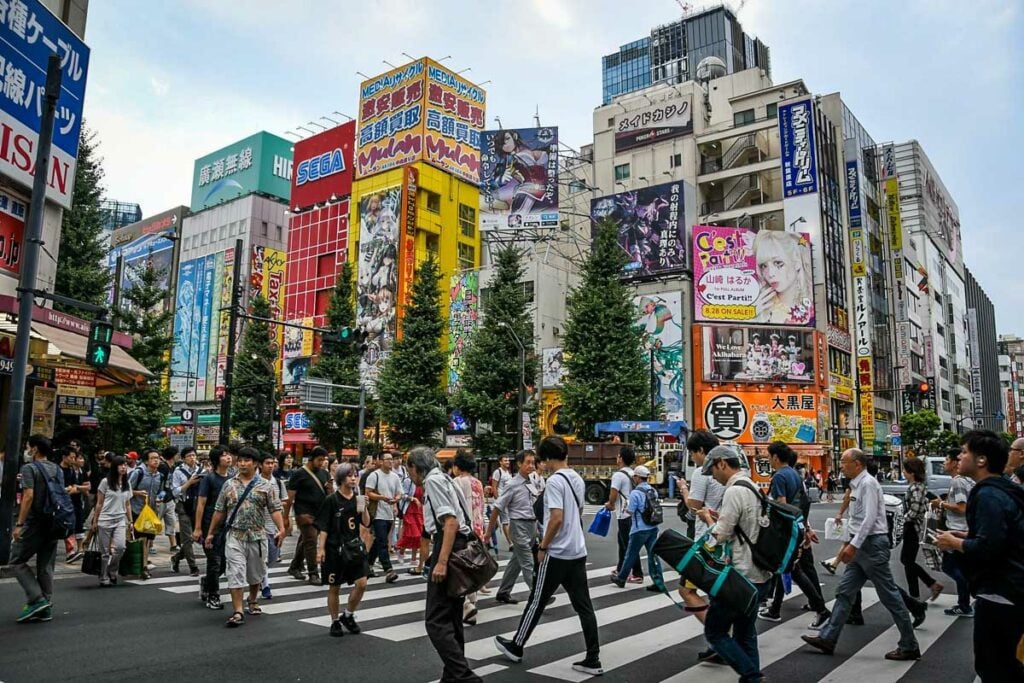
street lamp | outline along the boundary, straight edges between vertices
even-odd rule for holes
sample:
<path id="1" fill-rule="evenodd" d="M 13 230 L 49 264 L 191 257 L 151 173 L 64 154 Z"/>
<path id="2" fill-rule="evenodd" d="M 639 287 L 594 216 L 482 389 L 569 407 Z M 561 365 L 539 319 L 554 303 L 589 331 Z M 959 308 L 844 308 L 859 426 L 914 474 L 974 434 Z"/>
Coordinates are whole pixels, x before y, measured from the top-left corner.
<path id="1" fill-rule="evenodd" d="M 516 434 L 517 451 L 523 450 L 524 437 L 523 432 L 524 393 L 525 381 L 525 371 L 526 349 L 522 342 L 511 326 L 503 321 L 499 321 L 497 326 L 506 330 L 515 342 L 519 349 L 520 365 L 520 378 L 517 393 L 517 401 Z"/>

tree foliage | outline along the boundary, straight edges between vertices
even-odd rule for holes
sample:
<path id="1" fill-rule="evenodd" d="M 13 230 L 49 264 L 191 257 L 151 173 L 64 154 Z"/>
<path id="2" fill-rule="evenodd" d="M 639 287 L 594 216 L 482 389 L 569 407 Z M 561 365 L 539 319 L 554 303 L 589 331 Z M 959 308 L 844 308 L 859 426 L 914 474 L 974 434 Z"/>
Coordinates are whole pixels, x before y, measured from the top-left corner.
<path id="1" fill-rule="evenodd" d="M 962 439 L 961 435 L 950 430 L 946 430 L 934 435 L 927 443 L 927 448 L 929 452 L 937 455 L 945 455 L 949 450 L 960 447 Z"/>
<path id="2" fill-rule="evenodd" d="M 259 320 L 246 320 L 239 350 L 235 356 L 231 392 L 231 413 L 232 427 L 244 441 L 264 449 L 272 445 L 272 430 L 276 409 L 274 398 L 276 382 L 274 363 L 277 357 L 275 338 L 276 329 L 272 330 L 270 324 Z M 266 318 L 272 317 L 269 302 L 261 295 L 255 297 L 251 303 L 252 316 Z"/>
<path id="3" fill-rule="evenodd" d="M 321 445 L 339 452 L 348 445 L 356 445 L 358 437 L 358 410 L 338 409 L 323 411 L 307 411 L 311 431 Z M 358 347 L 352 344 L 342 344 L 326 354 L 323 349 L 310 369 L 309 376 L 329 381 L 335 385 L 359 386 L 359 370 L 360 352 Z M 355 327 L 353 272 L 351 264 L 346 261 L 337 279 L 327 313 L 327 327 L 334 331 L 347 327 Z M 333 393 L 333 401 L 358 405 L 358 392 L 339 390 L 335 389 Z"/>
<path id="4" fill-rule="evenodd" d="M 437 445 L 437 435 L 447 422 L 446 396 L 441 384 L 446 357 L 440 346 L 444 323 L 439 308 L 439 269 L 436 261 L 432 257 L 418 266 L 411 293 L 411 304 L 406 308 L 402 322 L 402 334 L 383 363 L 377 383 L 377 409 L 380 419 L 387 424 L 391 440 L 402 449 L 419 444 Z"/>
<path id="5" fill-rule="evenodd" d="M 627 258 L 617 243 L 617 229 L 613 222 L 605 220 L 598 224 L 591 252 L 583 267 L 581 283 L 569 295 L 564 342 L 565 362 L 567 374 L 562 391 L 563 409 L 581 438 L 592 438 L 595 423 L 603 421 L 644 419 L 648 417 L 650 396 L 649 370 L 642 347 L 640 332 L 634 326 L 635 312 L 630 290 L 619 279 Z"/>
<path id="6" fill-rule="evenodd" d="M 132 355 L 155 376 L 145 385 L 127 393 L 106 397 L 103 401 L 99 417 L 108 445 L 117 452 L 139 449 L 152 444 L 170 410 L 169 395 L 163 390 L 161 376 L 166 371 L 173 338 L 171 327 L 173 315 L 164 305 L 167 295 L 164 285 L 166 272 L 150 265 L 138 272 L 138 277 L 131 287 L 123 292 L 119 318 L 121 330 L 133 337 Z"/>
<path id="7" fill-rule="evenodd" d="M 923 409 L 916 412 L 904 414 L 900 421 L 902 442 L 906 447 L 914 449 L 917 454 L 922 455 L 921 449 L 927 447 L 929 441 L 937 435 L 941 426 L 941 420 L 932 409 Z"/>
<path id="8" fill-rule="evenodd" d="M 104 174 L 95 134 L 83 125 L 81 129 L 73 193 L 72 208 L 63 212 L 55 286 L 55 293 L 91 304 L 102 305 L 106 302 L 110 278 L 105 262 L 109 246 L 103 228 L 103 218 L 100 205 L 103 195 L 102 181 Z M 73 315 L 83 315 L 79 309 L 55 304 L 57 309 Z"/>
<path id="9" fill-rule="evenodd" d="M 452 397 L 452 403 L 472 425 L 487 424 L 492 428 L 474 436 L 474 446 L 478 453 L 485 456 L 506 453 L 514 449 L 520 422 L 516 414 L 521 371 L 520 350 L 510 330 L 520 339 L 526 350 L 524 379 L 527 386 L 535 385 L 538 363 L 533 341 L 533 322 L 522 282 L 524 271 L 521 252 L 513 245 L 508 245 L 497 251 L 482 322 L 473 333 L 468 346 L 463 353 L 463 368 L 460 385 Z"/>

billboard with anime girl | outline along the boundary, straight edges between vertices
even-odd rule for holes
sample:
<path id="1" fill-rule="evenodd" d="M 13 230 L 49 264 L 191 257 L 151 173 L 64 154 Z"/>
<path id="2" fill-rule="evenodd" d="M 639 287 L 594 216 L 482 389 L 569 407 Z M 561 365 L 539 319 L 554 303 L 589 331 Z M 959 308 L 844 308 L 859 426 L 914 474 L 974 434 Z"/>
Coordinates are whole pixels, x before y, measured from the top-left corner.
<path id="1" fill-rule="evenodd" d="M 653 359 L 657 398 L 667 420 L 684 419 L 685 407 L 683 396 L 685 379 L 683 364 L 683 334 L 681 320 L 681 296 L 679 292 L 666 292 L 661 294 L 639 296 L 634 299 L 636 314 L 634 325 L 641 333 L 643 346 L 649 357 L 653 354 Z"/>
<path id="2" fill-rule="evenodd" d="M 559 223 L 558 200 L 558 127 L 542 127 L 523 129 L 506 129 L 484 132 L 481 137 L 480 196 L 480 212 L 481 230 L 540 227 L 557 227 Z"/>
<path id="3" fill-rule="evenodd" d="M 610 220 L 617 226 L 618 242 L 628 259 L 623 272 L 623 278 L 638 278 L 678 272 L 687 269 L 684 193 L 683 183 L 676 182 L 619 193 L 591 200 L 591 221 L 594 229 L 601 220 Z"/>
<path id="4" fill-rule="evenodd" d="M 396 335 L 396 305 L 398 290 L 399 217 L 401 209 L 401 185 L 362 195 L 358 203 L 359 237 L 357 273 L 356 325 L 367 333 L 367 347 L 359 367 L 362 381 L 373 394 L 383 358 L 388 355 Z"/>

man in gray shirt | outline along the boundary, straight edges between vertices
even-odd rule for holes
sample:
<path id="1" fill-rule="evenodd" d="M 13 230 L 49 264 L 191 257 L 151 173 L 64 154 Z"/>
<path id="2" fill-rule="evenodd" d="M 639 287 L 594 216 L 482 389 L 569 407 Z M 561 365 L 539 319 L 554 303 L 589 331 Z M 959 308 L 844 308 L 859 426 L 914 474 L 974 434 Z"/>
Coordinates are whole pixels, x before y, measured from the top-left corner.
<path id="1" fill-rule="evenodd" d="M 497 602 L 507 604 L 517 604 L 517 600 L 510 596 L 520 570 L 527 585 L 532 587 L 534 580 L 534 564 L 532 548 L 537 538 L 537 529 L 536 518 L 533 507 L 534 499 L 530 476 L 535 470 L 535 455 L 530 451 L 520 451 L 516 454 L 515 461 L 518 472 L 495 501 L 484 537 L 489 539 L 499 520 L 499 516 L 509 520 L 509 529 L 511 540 L 512 557 L 506 567 L 496 597 Z"/>
<path id="2" fill-rule="evenodd" d="M 48 459 L 52 454 L 52 447 L 48 438 L 37 434 L 29 437 L 26 454 L 32 459 L 20 469 L 22 496 L 17 513 L 17 522 L 13 532 L 13 542 L 10 555 L 10 561 L 14 574 L 26 595 L 26 602 L 17 619 L 19 623 L 30 621 L 52 621 L 51 599 L 53 591 L 54 564 L 58 539 L 53 537 L 49 519 L 42 515 L 47 494 L 47 480 L 55 480 L 64 488 L 63 473 L 59 467 Z M 35 570 L 28 566 L 33 556 L 37 559 Z"/>
<path id="3" fill-rule="evenodd" d="M 867 472 L 869 457 L 860 449 L 849 449 L 843 453 L 840 463 L 843 474 L 850 480 L 851 498 L 849 527 L 852 539 L 840 551 L 839 560 L 847 565 L 837 590 L 835 604 L 831 617 L 818 636 L 801 636 L 804 641 L 825 654 L 833 655 L 839 637 L 849 615 L 856 594 L 869 579 L 874 585 L 880 601 L 891 614 L 900 633 L 899 647 L 885 655 L 886 660 L 905 661 L 921 659 L 920 649 L 914 634 L 911 616 L 895 583 L 890 566 L 890 551 L 883 493 L 879 482 Z"/>
<path id="4" fill-rule="evenodd" d="M 392 454 L 386 452 L 381 461 L 381 468 L 371 473 L 366 482 L 366 493 L 371 502 L 376 502 L 376 510 L 372 520 L 374 536 L 374 542 L 369 554 L 369 561 L 371 570 L 376 559 L 380 559 L 381 567 L 386 573 L 386 583 L 394 583 L 399 578 L 393 569 L 389 555 L 388 541 L 395 518 L 395 505 L 401 501 L 403 497 L 401 478 L 393 471 L 394 462 Z"/>

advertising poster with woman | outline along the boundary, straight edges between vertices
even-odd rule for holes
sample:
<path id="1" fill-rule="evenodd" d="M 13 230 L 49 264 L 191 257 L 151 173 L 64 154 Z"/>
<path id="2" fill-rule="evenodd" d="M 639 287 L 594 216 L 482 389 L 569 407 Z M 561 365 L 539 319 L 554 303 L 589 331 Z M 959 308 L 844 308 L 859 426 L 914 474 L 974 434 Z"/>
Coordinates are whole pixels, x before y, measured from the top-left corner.
<path id="1" fill-rule="evenodd" d="M 637 310 L 634 326 L 638 328 L 641 334 L 643 346 L 649 356 L 653 353 L 654 372 L 657 383 L 657 398 L 661 410 L 669 420 L 683 419 L 685 407 L 683 399 L 685 377 L 682 364 L 683 355 L 680 292 L 667 292 L 656 295 L 639 296 L 633 300 Z"/>
<path id="2" fill-rule="evenodd" d="M 511 227 L 552 227 L 558 225 L 558 127 L 542 127 L 525 129 L 505 129 L 484 132 L 481 138 L 480 193 L 481 229 L 505 229 Z"/>
<path id="3" fill-rule="evenodd" d="M 811 257 L 811 240 L 809 234 L 768 230 L 757 232 L 744 228 L 709 226 L 693 226 L 693 264 L 696 320 L 707 322 L 734 322 L 813 327 L 815 323 Z"/>
<path id="4" fill-rule="evenodd" d="M 364 194 L 359 201 L 359 230 L 356 324 L 367 333 L 367 351 L 363 354 L 360 366 L 361 379 L 368 388 L 374 389 L 382 360 L 388 354 L 396 334 L 396 304 L 398 290 L 399 214 L 401 203 L 401 186 Z"/>
<path id="5" fill-rule="evenodd" d="M 703 352 L 702 356 L 703 378 L 705 382 L 780 383 L 792 383 L 809 384 L 815 381 L 815 365 L 814 332 L 777 328 L 717 326 L 707 326 L 702 329 Z"/>

